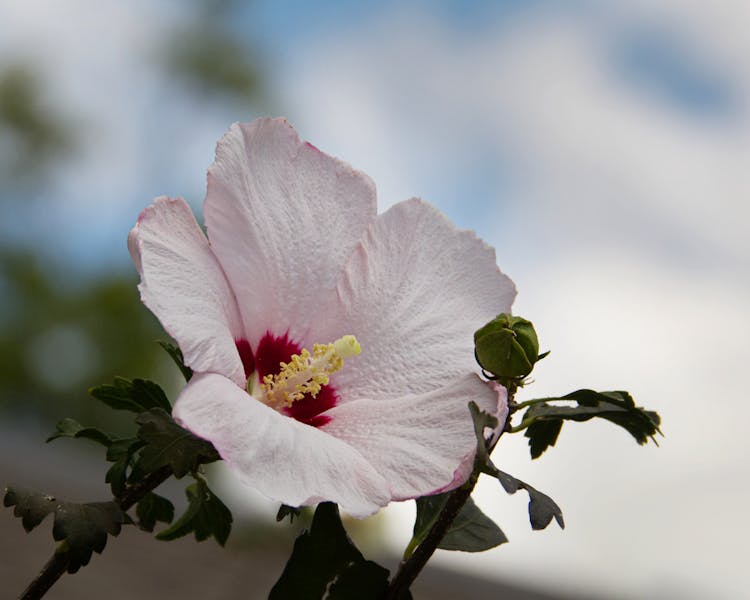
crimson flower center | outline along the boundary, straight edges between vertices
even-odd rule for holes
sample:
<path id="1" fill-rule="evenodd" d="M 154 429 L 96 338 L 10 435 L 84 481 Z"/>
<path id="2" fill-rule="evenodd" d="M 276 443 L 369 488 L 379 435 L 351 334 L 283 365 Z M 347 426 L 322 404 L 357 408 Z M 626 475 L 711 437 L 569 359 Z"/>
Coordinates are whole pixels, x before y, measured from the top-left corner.
<path id="1" fill-rule="evenodd" d="M 258 344 L 254 352 L 246 339 L 235 340 L 242 361 L 247 379 L 247 391 L 252 397 L 276 410 L 301 422 L 317 427 L 328 422 L 329 418 L 321 414 L 337 404 L 339 395 L 330 383 L 330 376 L 343 367 L 344 359 L 357 355 L 362 350 L 353 335 L 347 335 L 331 343 L 314 345 L 312 352 L 302 347 L 286 333 L 278 337 L 268 330 Z"/>

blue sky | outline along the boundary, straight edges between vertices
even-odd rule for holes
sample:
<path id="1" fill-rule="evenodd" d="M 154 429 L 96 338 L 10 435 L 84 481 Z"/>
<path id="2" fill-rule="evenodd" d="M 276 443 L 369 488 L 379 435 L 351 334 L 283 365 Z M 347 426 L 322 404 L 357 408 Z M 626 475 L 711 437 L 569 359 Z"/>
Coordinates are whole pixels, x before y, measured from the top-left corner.
<path id="1" fill-rule="evenodd" d="M 90 123 L 79 154 L 61 167 L 43 193 L 53 200 L 38 211 L 26 199 L 5 217 L 2 232 L 38 245 L 51 256 L 66 257 L 92 270 L 128 265 L 124 239 L 139 210 L 158 194 L 184 195 L 198 212 L 215 143 L 231 122 L 270 113 L 287 115 L 303 137 L 369 174 L 378 186 L 381 209 L 415 194 L 435 204 L 461 226 L 472 228 L 497 248 L 499 265 L 519 284 L 518 312 L 534 320 L 551 355 L 540 367 L 528 397 L 567 392 L 582 386 L 631 389 L 638 401 L 663 413 L 666 435 L 661 448 L 641 448 L 605 425 L 564 433 L 552 455 L 530 464 L 522 438 L 498 448 L 497 461 L 554 496 L 566 512 L 567 530 L 531 534 L 524 520 L 525 502 L 484 484 L 479 504 L 500 521 L 512 543 L 482 556 L 442 555 L 450 564 L 573 590 L 585 585 L 627 597 L 735 598 L 744 590 L 744 547 L 736 524 L 745 520 L 740 507 L 750 501 L 744 424 L 749 418 L 743 373 L 749 358 L 750 222 L 750 48 L 745 30 L 750 10 L 743 0 L 709 3 L 664 2 L 484 3 L 318 3 L 261 1 L 235 16 L 234 23 L 265 63 L 271 110 L 194 96 L 163 77 L 150 58 L 160 39 L 185 18 L 177 3 L 71 0 L 68 4 L 0 2 L 0 62 L 30 56 L 48 75 L 50 109 Z M 390 510 L 394 537 L 404 545 L 410 507 Z M 581 563 L 591 566 L 585 583 L 579 577 Z M 545 576 L 528 565 L 545 564 Z"/>

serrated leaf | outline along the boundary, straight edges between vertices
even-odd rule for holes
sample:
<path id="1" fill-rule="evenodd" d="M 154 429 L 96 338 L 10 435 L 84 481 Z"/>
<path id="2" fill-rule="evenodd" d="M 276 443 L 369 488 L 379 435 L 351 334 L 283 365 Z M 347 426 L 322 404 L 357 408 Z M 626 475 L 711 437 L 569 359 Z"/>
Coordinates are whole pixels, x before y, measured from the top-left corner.
<path id="1" fill-rule="evenodd" d="M 231 512 L 218 497 L 213 494 L 203 479 L 199 477 L 194 484 L 189 485 L 186 489 L 186 494 L 189 502 L 188 507 L 183 515 L 168 528 L 155 535 L 157 539 L 166 541 L 173 540 L 193 532 L 197 541 L 201 541 L 213 536 L 220 545 L 224 545 L 231 531 L 232 517 Z"/>
<path id="2" fill-rule="evenodd" d="M 652 438 L 656 444 L 655 435 L 659 432 L 660 418 L 657 413 L 636 406 L 630 394 L 624 391 L 596 392 L 589 389 L 582 389 L 558 398 L 551 398 L 546 401 L 532 404 L 524 415 L 523 421 L 529 423 L 524 435 L 528 438 L 532 458 L 537 458 L 548 448 L 555 444 L 564 420 L 583 422 L 596 417 L 602 418 L 622 427 L 632 435 L 639 444 L 645 444 Z M 578 406 L 561 406 L 552 404 L 548 402 L 575 400 Z"/>
<path id="3" fill-rule="evenodd" d="M 507 537 L 496 524 L 477 507 L 470 497 L 449 528 L 437 547 L 446 550 L 470 552 L 481 552 L 495 547 L 508 541 Z"/>
<path id="4" fill-rule="evenodd" d="M 110 484 L 113 495 L 118 496 L 124 491 L 126 482 L 128 477 L 128 469 L 131 465 L 133 456 L 137 450 L 141 448 L 144 444 L 139 438 L 126 438 L 122 439 L 114 440 L 107 451 L 107 460 L 114 463 L 107 472 L 105 478 L 105 482 Z"/>
<path id="5" fill-rule="evenodd" d="M 171 343 L 165 341 L 159 340 L 158 343 L 169 355 L 178 367 L 186 381 L 190 380 L 193 374 L 192 369 L 184 364 L 184 358 L 182 352 L 179 347 Z"/>
<path id="6" fill-rule="evenodd" d="M 517 478 L 496 468 L 489 460 L 484 467 L 483 472 L 497 478 L 505 491 L 509 494 L 514 494 L 520 489 L 526 490 L 529 496 L 529 516 L 532 529 L 539 530 L 546 528 L 554 517 L 560 527 L 564 530 L 564 521 L 561 509 L 550 497 Z"/>
<path id="7" fill-rule="evenodd" d="M 373 562 L 365 559 L 349 538 L 339 516 L 338 508 L 334 503 L 326 502 L 318 505 L 309 532 L 303 532 L 295 542 L 293 552 L 280 578 L 271 591 L 268 600 L 285 600 L 291 598 L 328 598 L 332 600 L 347 600 L 353 598 L 364 600 L 375 600 L 382 597 L 387 587 L 389 571 Z"/>
<path id="8" fill-rule="evenodd" d="M 165 394 L 158 384 L 149 380 L 139 379 L 130 380 L 120 377 L 114 377 L 114 384 L 106 384 L 94 387 L 89 390 L 89 395 L 116 410 L 125 410 L 138 413 L 154 408 L 160 408 L 171 413 L 171 406 Z"/>
<path id="9" fill-rule="evenodd" d="M 56 499 L 55 497 L 19 487 L 7 487 L 4 499 L 4 506 L 14 506 L 14 516 L 21 517 L 24 528 L 27 532 L 39 525 L 48 514 L 54 513 L 53 538 L 57 541 L 65 541 L 68 558 L 67 571 L 73 573 L 89 562 L 93 551 L 101 553 L 106 544 L 108 534 L 116 536 L 120 533 L 122 525 L 131 522 L 126 513 L 114 502 L 104 502 L 79 504 Z"/>
<path id="10" fill-rule="evenodd" d="M 529 439 L 529 446 L 532 459 L 537 458 L 542 455 L 545 450 L 555 445 L 564 421 L 551 419 L 552 420 L 542 420 L 532 423 L 527 429 L 524 435 Z"/>
<path id="11" fill-rule="evenodd" d="M 302 510 L 298 507 L 293 507 L 283 504 L 282 504 L 279 509 L 276 516 L 276 521 L 280 522 L 289 515 L 290 523 L 293 523 L 295 517 L 298 517 Z"/>
<path id="12" fill-rule="evenodd" d="M 137 473 L 150 473 L 164 466 L 169 466 L 177 478 L 196 471 L 199 465 L 212 462 L 221 459 L 211 443 L 198 437 L 177 424 L 168 413 L 158 407 L 138 415 L 136 421 L 140 426 L 137 436 L 145 443 L 134 468 Z"/>
<path id="13" fill-rule="evenodd" d="M 148 492 L 137 504 L 136 509 L 136 514 L 139 520 L 138 525 L 141 530 L 152 532 L 157 522 L 171 523 L 174 517 L 174 506 L 171 501 L 163 497 L 152 492 Z"/>
<path id="14" fill-rule="evenodd" d="M 109 435 L 93 427 L 86 427 L 71 418 L 64 418 L 56 424 L 56 431 L 51 436 L 47 438 L 46 443 L 62 437 L 75 438 L 83 438 L 91 440 L 108 447 L 112 444 L 112 439 Z"/>
<path id="15" fill-rule="evenodd" d="M 42 494 L 35 491 L 20 487 L 14 487 L 8 486 L 6 489 L 3 502 L 4 506 L 9 507 L 14 506 L 14 516 L 22 518 L 22 524 L 26 532 L 29 532 L 41 523 L 47 515 L 55 511 L 58 503 L 54 496 Z"/>

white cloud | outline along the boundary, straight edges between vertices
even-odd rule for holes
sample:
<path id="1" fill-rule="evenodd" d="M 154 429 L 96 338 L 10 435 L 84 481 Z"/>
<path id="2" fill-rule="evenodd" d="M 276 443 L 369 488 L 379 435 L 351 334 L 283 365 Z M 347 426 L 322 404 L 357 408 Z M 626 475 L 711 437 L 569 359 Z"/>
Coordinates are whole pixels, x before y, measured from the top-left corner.
<path id="1" fill-rule="evenodd" d="M 191 14 L 173 3 L 138 0 L 126 3 L 109 0 L 72 0 L 68 2 L 41 0 L 33 2 L 0 2 L 0 69 L 15 64 L 26 65 L 39 74 L 43 85 L 43 104 L 70 121 L 78 140 L 76 154 L 60 164 L 44 201 L 30 214 L 30 203 L 24 202 L 11 225 L 24 230 L 24 236 L 42 240 L 48 252 L 85 263 L 125 262 L 125 238 L 139 211 L 158 195 L 185 196 L 192 200 L 201 200 L 205 189 L 205 172 L 212 159 L 215 142 L 231 123 L 226 107 L 197 98 L 179 87 L 164 71 L 165 47 Z"/>
<path id="2" fill-rule="evenodd" d="M 581 386 L 631 389 L 637 401 L 662 413 L 666 435 L 661 448 L 640 448 L 610 425 L 566 426 L 557 448 L 539 462 L 529 463 L 522 438 L 497 449 L 498 461 L 553 495 L 565 509 L 569 526 L 565 532 L 529 533 L 523 498 L 497 499 L 502 493 L 487 484 L 479 491 L 482 504 L 503 523 L 513 543 L 482 556 L 447 556 L 453 564 L 568 590 L 593 587 L 632 597 L 737 597 L 745 575 L 738 528 L 750 489 L 742 477 L 749 455 L 742 430 L 748 418 L 743 367 L 748 362 L 750 240 L 747 236 L 750 144 L 748 47 L 733 36 L 746 11 L 744 3 L 702 4 L 694 15 L 684 4 L 672 2 L 651 11 L 652 3 L 615 9 L 604 3 L 591 12 L 546 15 L 541 10 L 512 22 L 461 32 L 425 13 L 394 12 L 372 24 L 347 32 L 328 32 L 325 40 L 278 71 L 293 118 L 305 136 L 369 173 L 378 184 L 383 206 L 418 193 L 476 228 L 499 249 L 500 265 L 520 283 L 517 310 L 535 320 L 545 345 L 554 352 L 539 368 L 530 395 L 566 392 Z M 736 110 L 726 118 L 704 119 L 621 79 L 609 61 L 612 39 L 636 24 L 670 32 L 686 43 L 706 65 L 730 81 Z M 482 206 L 470 205 L 453 183 L 467 173 L 483 175 L 473 192 L 484 196 Z M 406 542 L 410 508 L 397 506 L 393 535 Z"/>

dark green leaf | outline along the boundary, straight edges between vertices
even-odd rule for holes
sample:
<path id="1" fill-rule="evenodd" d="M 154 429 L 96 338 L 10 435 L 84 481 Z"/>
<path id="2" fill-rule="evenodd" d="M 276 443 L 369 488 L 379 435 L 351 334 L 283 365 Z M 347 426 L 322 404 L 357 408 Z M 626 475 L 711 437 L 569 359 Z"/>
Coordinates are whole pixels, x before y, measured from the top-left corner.
<path id="1" fill-rule="evenodd" d="M 182 352 L 179 347 L 171 343 L 159 340 L 158 343 L 169 355 L 178 367 L 186 381 L 190 380 L 193 374 L 192 369 L 184 364 L 184 358 Z"/>
<path id="2" fill-rule="evenodd" d="M 77 438 L 84 438 L 89 439 L 105 446 L 109 447 L 112 441 L 109 435 L 93 427 L 85 427 L 73 419 L 69 418 L 65 418 L 58 422 L 56 426 L 56 432 L 46 439 L 46 443 L 62 437 Z"/>
<path id="3" fill-rule="evenodd" d="M 388 584 L 388 570 L 371 561 L 367 561 L 350 540 L 342 523 L 336 505 L 327 501 L 318 505 L 309 532 L 302 533 L 295 542 L 293 552 L 280 578 L 271 591 L 268 600 L 284 600 L 294 598 L 314 599 L 325 598 L 344 600 L 355 598 L 364 600 L 381 598 Z"/>
<path id="4" fill-rule="evenodd" d="M 358 599 L 367 600 L 380 600 L 387 586 L 389 574 L 388 570 L 374 562 L 369 560 L 354 563 L 341 572 L 340 576 L 333 582 L 325 599 L 330 600 L 347 600 Z M 401 595 L 401 600 L 410 600 L 412 594 Z"/>
<path id="5" fill-rule="evenodd" d="M 639 444 L 646 444 L 650 438 L 656 441 L 654 436 L 661 432 L 659 428 L 660 418 L 657 413 L 636 406 L 630 394 L 624 391 L 596 392 L 589 389 L 582 389 L 558 398 L 551 398 L 547 401 L 532 404 L 524 415 L 523 421 L 529 424 L 525 432 L 528 439 L 532 458 L 537 458 L 549 447 L 555 444 L 564 420 L 569 420 L 581 422 L 597 417 L 607 420 L 627 430 Z M 555 401 L 571 401 L 575 401 L 579 406 L 561 406 L 548 403 Z"/>
<path id="6" fill-rule="evenodd" d="M 139 473 L 150 473 L 164 466 L 169 466 L 176 477 L 180 478 L 189 473 L 195 472 L 200 464 L 206 464 L 220 459 L 219 455 L 211 444 L 179 426 L 168 413 L 158 407 L 138 415 L 136 422 L 140 425 L 138 436 L 145 444 L 141 451 L 134 470 Z"/>
<path id="7" fill-rule="evenodd" d="M 152 492 L 148 492 L 138 503 L 136 509 L 136 513 L 139 520 L 139 528 L 145 531 L 152 532 L 157 522 L 171 523 L 174 517 L 174 506 L 169 500 Z"/>
<path id="8" fill-rule="evenodd" d="M 4 499 L 4 506 L 14 506 L 14 515 L 22 518 L 22 523 L 26 531 L 33 529 L 50 513 L 54 513 L 53 538 L 57 541 L 65 541 L 69 558 L 67 571 L 74 574 L 81 566 L 88 564 L 93 551 L 101 553 L 106 544 L 108 534 L 117 536 L 120 532 L 122 524 L 131 522 L 126 513 L 114 502 L 105 502 L 80 504 L 59 500 L 54 497 L 18 487 L 8 487 Z"/>
<path id="9" fill-rule="evenodd" d="M 162 389 L 152 381 L 140 379 L 129 380 L 121 377 L 116 377 L 113 385 L 105 384 L 90 389 L 89 394 L 94 398 L 117 410 L 126 410 L 138 413 L 154 408 L 160 408 L 171 413 L 171 406 Z"/>
<path id="10" fill-rule="evenodd" d="M 439 549 L 478 552 L 486 550 L 506 542 L 507 539 L 499 527 L 476 506 L 470 497 L 446 532 L 438 547 Z M 451 493 L 445 493 L 416 499 L 417 510 L 412 540 L 409 545 L 412 549 L 422 542 L 436 521 Z"/>
<path id="11" fill-rule="evenodd" d="M 550 419 L 552 420 L 542 420 L 534 422 L 527 428 L 525 435 L 529 440 L 530 451 L 532 459 L 537 458 L 548 448 L 555 445 L 563 424 L 562 420 Z"/>
<path id="12" fill-rule="evenodd" d="M 26 532 L 29 532 L 41 523 L 47 515 L 57 510 L 58 502 L 54 496 L 41 494 L 35 491 L 20 487 L 9 487 L 6 488 L 3 504 L 7 507 L 14 506 L 14 516 L 22 518 L 22 524 Z"/>
<path id="13" fill-rule="evenodd" d="M 136 438 L 127 438 L 113 441 L 107 451 L 107 460 L 114 463 L 107 472 L 105 478 L 105 482 L 110 484 L 113 495 L 119 495 L 124 491 L 126 482 L 128 475 L 128 467 L 130 467 L 134 453 L 144 445 L 140 439 Z"/>
<path id="14" fill-rule="evenodd" d="M 564 530 L 564 521 L 561 509 L 550 497 L 511 475 L 496 468 L 489 460 L 483 468 L 483 472 L 497 478 L 506 492 L 513 495 L 520 489 L 526 490 L 529 496 L 529 515 L 532 529 L 537 530 L 546 528 L 554 517 L 558 524 Z"/>
<path id="15" fill-rule="evenodd" d="M 419 545 L 424 539 L 433 526 L 451 493 L 443 493 L 430 496 L 421 497 L 416 499 L 416 516 L 413 531 L 412 539 L 408 545 L 412 549 Z"/>
<path id="16" fill-rule="evenodd" d="M 488 452 L 484 435 L 487 428 L 494 430 L 498 425 L 497 418 L 485 412 L 481 411 L 476 403 L 472 401 L 468 404 L 472 417 L 474 425 L 475 433 L 477 440 L 477 446 L 476 463 L 483 464 L 489 460 Z"/>
<path id="17" fill-rule="evenodd" d="M 490 549 L 508 541 L 507 538 L 497 525 L 477 507 L 470 497 L 455 519 L 438 545 L 439 549 L 472 552 L 480 552 Z"/>
<path id="18" fill-rule="evenodd" d="M 113 495 L 121 495 L 124 491 L 127 478 L 127 470 L 128 464 L 127 459 L 123 459 L 114 463 L 107 471 L 105 475 L 105 483 L 109 484 Z"/>
<path id="19" fill-rule="evenodd" d="M 203 478 L 198 478 L 194 484 L 189 485 L 186 489 L 186 493 L 189 503 L 185 513 L 168 528 L 157 534 L 156 538 L 160 540 L 173 540 L 193 532 L 197 541 L 202 541 L 213 536 L 220 545 L 224 545 L 231 531 L 232 517 L 231 511 L 211 492 Z"/>
<path id="20" fill-rule="evenodd" d="M 298 507 L 293 507 L 283 504 L 282 504 L 277 512 L 276 521 L 281 522 L 285 517 L 289 516 L 291 524 L 293 522 L 295 517 L 299 516 L 301 509 Z"/>

